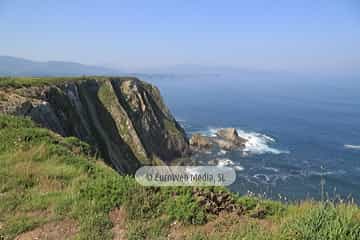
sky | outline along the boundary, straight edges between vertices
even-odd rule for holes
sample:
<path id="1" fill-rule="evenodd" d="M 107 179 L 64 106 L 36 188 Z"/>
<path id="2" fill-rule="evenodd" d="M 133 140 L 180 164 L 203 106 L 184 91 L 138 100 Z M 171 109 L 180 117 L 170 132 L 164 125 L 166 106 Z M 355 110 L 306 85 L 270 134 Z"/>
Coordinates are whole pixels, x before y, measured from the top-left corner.
<path id="1" fill-rule="evenodd" d="M 242 68 L 305 72 L 328 72 L 359 71 L 360 67 L 360 0 L 273 0 L 223 1 L 199 0 L 146 0 L 142 1 L 110 0 L 95 1 L 87 0 L 0 0 L 0 55 L 16 56 L 40 61 L 55 60 L 69 61 L 113 67 L 121 69 L 138 69 L 155 68 L 179 64 L 196 64 L 210 66 L 229 66 Z"/>

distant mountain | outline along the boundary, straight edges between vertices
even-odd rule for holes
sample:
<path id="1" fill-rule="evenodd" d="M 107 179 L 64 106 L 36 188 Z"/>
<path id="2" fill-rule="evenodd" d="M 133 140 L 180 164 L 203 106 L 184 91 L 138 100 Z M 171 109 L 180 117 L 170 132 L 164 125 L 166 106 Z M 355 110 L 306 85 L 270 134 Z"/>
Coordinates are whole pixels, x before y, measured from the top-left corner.
<path id="1" fill-rule="evenodd" d="M 53 61 L 43 62 L 35 61 L 19 58 L 7 56 L 0 56 L 0 76 L 66 76 L 89 75 L 120 75 L 122 72 L 119 70 L 104 67 L 96 66 L 84 65 L 79 63 L 59 61 Z"/>
<path id="2" fill-rule="evenodd" d="M 174 64 L 176 65 L 171 65 L 159 67 L 147 68 L 141 69 L 136 72 L 151 74 L 157 74 L 180 75 L 221 75 L 225 74 L 230 75 L 237 75 L 242 74 L 240 75 L 265 74 L 271 74 L 276 72 L 259 69 L 254 69 L 238 67 L 217 65 L 210 66 L 212 65 L 190 64 Z"/>

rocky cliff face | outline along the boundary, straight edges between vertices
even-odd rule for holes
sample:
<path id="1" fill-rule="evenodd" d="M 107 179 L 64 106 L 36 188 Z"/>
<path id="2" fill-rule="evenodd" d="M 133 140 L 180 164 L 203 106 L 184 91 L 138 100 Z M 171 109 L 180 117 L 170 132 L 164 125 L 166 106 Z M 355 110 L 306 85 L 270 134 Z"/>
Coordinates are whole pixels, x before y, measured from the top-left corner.
<path id="1" fill-rule="evenodd" d="M 47 85 L 24 87 L 0 87 L 0 112 L 8 114 L 29 116 L 42 126 L 50 129 L 64 136 L 75 136 L 90 144 L 101 153 L 108 163 L 121 173 L 133 173 L 140 165 L 157 164 L 161 162 L 169 162 L 177 158 L 183 157 L 189 154 L 189 147 L 184 131 L 172 116 L 162 99 L 159 90 L 150 84 L 141 81 L 135 78 L 120 78 L 98 79 L 94 78 Z"/>

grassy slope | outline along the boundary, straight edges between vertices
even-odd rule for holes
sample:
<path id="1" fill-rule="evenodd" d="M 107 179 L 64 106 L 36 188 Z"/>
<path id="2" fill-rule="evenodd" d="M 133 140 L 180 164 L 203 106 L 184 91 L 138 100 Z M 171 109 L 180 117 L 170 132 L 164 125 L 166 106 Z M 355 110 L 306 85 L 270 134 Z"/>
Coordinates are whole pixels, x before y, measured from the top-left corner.
<path id="1" fill-rule="evenodd" d="M 0 236 L 11 239 L 20 234 L 50 222 L 60 222 L 65 219 L 74 219 L 78 232 L 74 239 L 112 239 L 112 224 L 109 218 L 109 212 L 121 206 L 127 212 L 127 239 L 165 239 L 169 234 L 174 237 L 181 235 L 181 239 L 325 239 L 360 239 L 360 211 L 358 207 L 350 204 L 337 205 L 313 202 L 305 202 L 301 204 L 286 205 L 276 202 L 248 197 L 234 197 L 238 203 L 246 209 L 246 213 L 241 218 L 229 214 L 220 217 L 208 215 L 197 203 L 193 197 L 191 188 L 144 188 L 135 183 L 134 178 L 127 176 L 120 176 L 114 171 L 92 156 L 88 146 L 75 138 L 63 138 L 45 129 L 38 128 L 31 120 L 9 116 L 0 116 Z M 249 216 L 260 209 L 266 210 L 266 218 L 261 220 Z M 224 191 L 224 189 L 207 189 L 211 191 Z M 179 223 L 175 227 L 173 223 L 175 220 Z"/>
<path id="2" fill-rule="evenodd" d="M 68 82 L 80 81 L 85 80 L 97 80 L 120 79 L 137 79 L 133 77 L 117 77 L 95 76 L 82 76 L 80 77 L 0 77 L 0 87 L 12 87 L 17 88 L 29 86 L 38 86 L 47 85 L 60 84 Z"/>

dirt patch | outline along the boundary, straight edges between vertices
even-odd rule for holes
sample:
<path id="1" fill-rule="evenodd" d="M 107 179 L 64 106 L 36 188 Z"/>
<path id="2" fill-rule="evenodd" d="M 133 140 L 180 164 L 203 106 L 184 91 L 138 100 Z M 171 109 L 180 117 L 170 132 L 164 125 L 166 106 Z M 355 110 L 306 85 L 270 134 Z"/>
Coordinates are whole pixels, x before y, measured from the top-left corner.
<path id="1" fill-rule="evenodd" d="M 15 240 L 32 240 L 36 239 L 59 240 L 65 240 L 73 238 L 78 231 L 78 226 L 76 222 L 76 221 L 69 219 L 57 222 L 51 222 L 43 225 L 31 231 L 23 233 L 16 237 Z"/>
<path id="2" fill-rule="evenodd" d="M 115 208 L 117 209 L 113 209 L 109 214 L 109 217 L 113 225 L 112 231 L 113 233 L 113 240 L 126 240 L 126 211 L 122 208 Z"/>
<path id="3" fill-rule="evenodd" d="M 234 232 L 242 228 L 244 228 L 250 223 L 262 226 L 265 229 L 272 230 L 276 229 L 276 225 L 271 222 L 273 221 L 266 219 L 258 219 L 250 218 L 246 216 L 240 216 L 234 212 L 227 213 L 222 211 L 220 214 L 209 220 L 206 224 L 202 225 L 187 225 L 175 222 L 171 225 L 169 234 L 167 239 L 172 240 L 181 240 L 186 239 L 199 233 L 205 236 L 211 236 L 215 235 L 219 238 L 225 237 L 229 235 L 229 233 Z"/>
<path id="4" fill-rule="evenodd" d="M 238 228 L 242 224 L 246 224 L 247 222 L 245 217 L 240 217 L 235 213 L 225 213 L 225 212 L 218 215 L 213 217 L 215 218 L 210 220 L 206 224 L 202 225 L 191 225 L 174 222 L 171 226 L 169 236 L 168 234 L 168 239 L 173 240 L 180 240 L 185 239 L 190 236 L 196 235 L 196 233 L 200 233 L 203 235 L 210 236 L 214 233 L 220 234 L 223 233 L 227 233 L 236 224 Z"/>
<path id="5" fill-rule="evenodd" d="M 28 218 L 37 219 L 41 219 L 48 218 L 54 215 L 53 214 L 50 210 L 46 209 L 48 210 L 36 210 L 25 212 L 17 212 L 16 211 L 15 216 L 21 217 L 26 216 Z"/>

